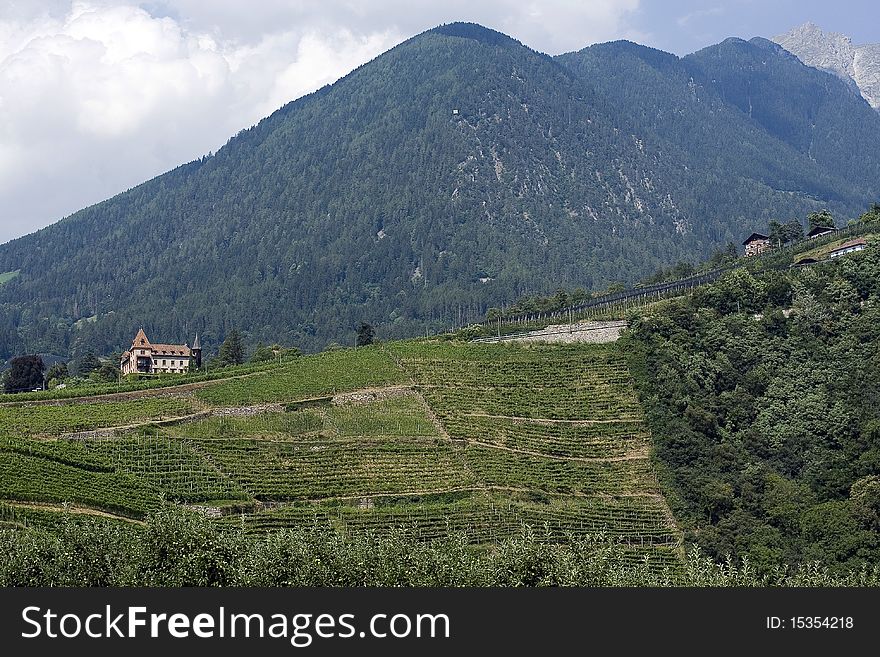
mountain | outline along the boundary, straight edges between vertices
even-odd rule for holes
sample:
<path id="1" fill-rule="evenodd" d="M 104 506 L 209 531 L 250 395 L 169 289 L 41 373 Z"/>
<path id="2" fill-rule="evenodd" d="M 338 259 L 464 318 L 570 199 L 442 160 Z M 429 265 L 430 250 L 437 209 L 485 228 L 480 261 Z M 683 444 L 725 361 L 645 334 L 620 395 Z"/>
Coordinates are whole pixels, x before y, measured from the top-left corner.
<path id="1" fill-rule="evenodd" d="M 683 59 L 623 41 L 552 58 L 488 28 L 461 23 L 442 26 L 410 39 L 328 87 L 289 104 L 233 138 L 214 155 L 194 161 L 0 249 L 0 356 L 30 351 L 78 354 L 89 348 L 105 352 L 126 347 L 139 327 L 167 342 L 183 342 L 199 332 L 209 352 L 233 325 L 242 329 L 250 343 L 276 341 L 316 350 L 331 341 L 351 342 L 358 321 L 373 322 L 381 338 L 410 335 L 476 318 L 489 306 L 564 287 L 600 289 L 615 281 L 631 282 L 668 263 L 695 258 L 766 225 L 770 218 L 790 219 L 827 206 L 840 218 L 856 215 L 880 196 L 880 117 L 834 76 L 812 69 L 767 40 L 730 40 Z"/>
<path id="2" fill-rule="evenodd" d="M 837 33 L 823 31 L 820 27 L 808 22 L 784 34 L 774 37 L 773 40 L 795 55 L 804 63 L 810 66 L 833 73 L 848 83 L 876 109 L 880 111 L 880 44 L 854 45 L 850 37 Z"/>
<path id="3" fill-rule="evenodd" d="M 649 135 L 686 166 L 687 176 L 678 181 L 680 187 L 692 189 L 697 199 L 728 203 L 740 220 L 739 226 L 751 225 L 748 217 L 775 215 L 797 215 L 796 207 L 807 198 L 843 203 L 878 188 L 880 135 L 877 117 L 863 101 L 848 93 L 843 83 L 829 75 L 806 66 L 777 45 L 759 37 L 750 41 L 732 38 L 681 59 L 673 55 L 628 42 L 602 44 L 558 57 L 559 61 L 596 87 L 619 121 L 636 134 Z M 711 208 L 701 207 L 703 226 L 718 215 Z M 724 190 L 718 187 L 718 175 L 724 177 Z M 718 216 L 719 228 L 726 218 Z"/>

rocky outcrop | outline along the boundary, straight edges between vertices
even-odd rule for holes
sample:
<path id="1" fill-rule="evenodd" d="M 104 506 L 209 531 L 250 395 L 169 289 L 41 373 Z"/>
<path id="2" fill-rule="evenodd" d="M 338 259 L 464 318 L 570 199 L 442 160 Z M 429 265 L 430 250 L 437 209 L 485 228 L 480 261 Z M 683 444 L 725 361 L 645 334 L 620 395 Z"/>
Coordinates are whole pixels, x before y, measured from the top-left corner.
<path id="1" fill-rule="evenodd" d="M 875 109 L 880 110 L 880 44 L 854 45 L 850 37 L 842 34 L 824 31 L 813 23 L 806 23 L 782 35 L 777 36 L 771 39 L 796 56 L 804 63 L 810 66 L 833 73 L 845 81 Z"/>

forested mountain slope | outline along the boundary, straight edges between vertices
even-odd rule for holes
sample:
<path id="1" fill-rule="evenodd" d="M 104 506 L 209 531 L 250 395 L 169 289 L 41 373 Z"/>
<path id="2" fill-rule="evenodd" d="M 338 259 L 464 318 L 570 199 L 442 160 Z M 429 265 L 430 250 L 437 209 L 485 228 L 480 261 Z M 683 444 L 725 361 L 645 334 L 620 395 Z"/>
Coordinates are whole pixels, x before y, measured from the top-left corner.
<path id="1" fill-rule="evenodd" d="M 332 340 L 348 341 L 358 320 L 373 321 L 383 337 L 413 334 L 479 314 L 485 307 L 562 286 L 600 288 L 615 280 L 633 281 L 663 264 L 705 253 L 777 218 L 787 219 L 827 205 L 839 215 L 854 215 L 879 196 L 875 146 L 880 138 L 880 115 L 862 115 L 844 85 L 831 76 L 805 67 L 782 51 L 744 42 L 683 59 L 630 44 L 610 44 L 551 59 L 508 37 L 476 25 L 452 24 L 416 36 L 326 88 L 287 105 L 210 156 L 181 167 L 30 236 L 0 246 L 0 273 L 21 271 L 0 286 L 0 357 L 25 351 L 79 352 L 89 347 L 104 351 L 125 347 L 139 326 L 167 341 L 183 341 L 199 331 L 210 350 L 234 324 L 251 340 L 279 341 L 317 350 Z M 771 61 L 750 99 L 757 112 L 744 109 L 736 81 L 755 78 L 755 57 Z M 825 89 L 819 109 L 802 106 L 818 85 Z M 808 118 L 817 137 L 805 148 L 803 129 Z M 791 79 L 794 65 L 811 72 Z"/>
<path id="2" fill-rule="evenodd" d="M 864 251 L 805 268 L 755 273 L 740 268 L 687 297 L 667 302 L 636 317 L 627 340 L 654 442 L 655 455 L 668 499 L 685 530 L 685 541 L 696 543 L 716 558 L 748 556 L 759 569 L 770 569 L 779 563 L 803 563 L 820 560 L 842 572 L 877 563 L 880 556 L 880 410 L 880 321 L 880 255 L 874 242 Z"/>

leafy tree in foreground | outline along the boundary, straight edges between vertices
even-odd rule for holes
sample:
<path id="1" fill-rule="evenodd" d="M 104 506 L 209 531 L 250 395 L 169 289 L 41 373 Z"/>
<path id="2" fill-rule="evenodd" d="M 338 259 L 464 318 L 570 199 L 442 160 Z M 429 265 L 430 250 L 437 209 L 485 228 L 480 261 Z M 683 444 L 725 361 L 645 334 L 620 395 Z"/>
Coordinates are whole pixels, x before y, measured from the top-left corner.
<path id="1" fill-rule="evenodd" d="M 13 358 L 11 364 L 11 369 L 5 381 L 5 393 L 15 393 L 29 391 L 43 387 L 43 374 L 45 367 L 42 358 L 37 355 L 29 355 Z"/>
<path id="2" fill-rule="evenodd" d="M 49 369 L 46 376 L 47 381 L 51 384 L 57 385 L 69 377 L 69 372 L 67 364 L 62 361 L 60 361 L 53 364 Z"/>
<path id="3" fill-rule="evenodd" d="M 265 346 L 261 341 L 256 348 L 250 359 L 251 363 L 267 362 L 273 360 L 275 357 L 275 351 L 270 347 Z"/>
<path id="4" fill-rule="evenodd" d="M 226 337 L 220 348 L 217 363 L 220 366 L 237 365 L 244 363 L 244 348 L 241 333 L 236 329 L 232 329 Z"/>
<path id="5" fill-rule="evenodd" d="M 101 367 L 101 362 L 92 350 L 90 348 L 80 360 L 77 367 L 77 373 L 81 376 L 86 376 L 90 374 Z"/>
<path id="6" fill-rule="evenodd" d="M 826 227 L 833 228 L 834 224 L 833 215 L 826 209 L 808 214 L 808 229 L 811 231 L 816 228 L 821 227 Z"/>
<path id="7" fill-rule="evenodd" d="M 238 531 L 221 528 L 205 517 L 168 507 L 149 518 L 143 528 L 65 514 L 53 529 L 0 529 L 0 586 L 298 586 L 386 587 L 393 586 L 447 587 L 478 586 L 879 586 L 880 567 L 865 567 L 837 574 L 816 563 L 795 569 L 777 568 L 764 576 L 757 573 L 749 560 L 729 560 L 720 564 L 695 548 L 680 567 L 659 569 L 627 559 L 626 550 L 618 543 L 598 534 L 563 544 L 548 544 L 540 539 L 540 532 L 523 525 L 521 535 L 499 542 L 493 550 L 472 549 L 463 533 L 425 543 L 403 526 L 386 535 L 355 532 L 345 535 L 308 525 L 251 536 Z"/>
<path id="8" fill-rule="evenodd" d="M 358 347 L 365 346 L 373 344 L 375 337 L 375 330 L 373 326 L 366 322 L 361 322 L 357 329 L 357 341 L 356 343 Z"/>

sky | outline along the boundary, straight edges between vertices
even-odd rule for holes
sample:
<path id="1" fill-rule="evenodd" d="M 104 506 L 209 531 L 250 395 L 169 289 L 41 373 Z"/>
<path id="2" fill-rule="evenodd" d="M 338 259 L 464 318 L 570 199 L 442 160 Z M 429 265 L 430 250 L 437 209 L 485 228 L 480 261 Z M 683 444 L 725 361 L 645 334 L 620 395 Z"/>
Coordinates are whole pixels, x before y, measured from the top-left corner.
<path id="1" fill-rule="evenodd" d="M 682 55 L 731 37 L 773 36 L 808 21 L 852 37 L 855 43 L 880 43 L 880 7 L 870 0 L 731 0 L 723 2 L 680 0 L 335 0 L 0 0 L 0 243 L 28 233 L 219 148 L 235 133 L 252 125 L 282 105 L 333 81 L 411 36 L 442 23 L 463 20 L 477 22 L 513 36 L 534 49 L 551 54 L 577 50 L 594 43 L 624 38 Z"/>

